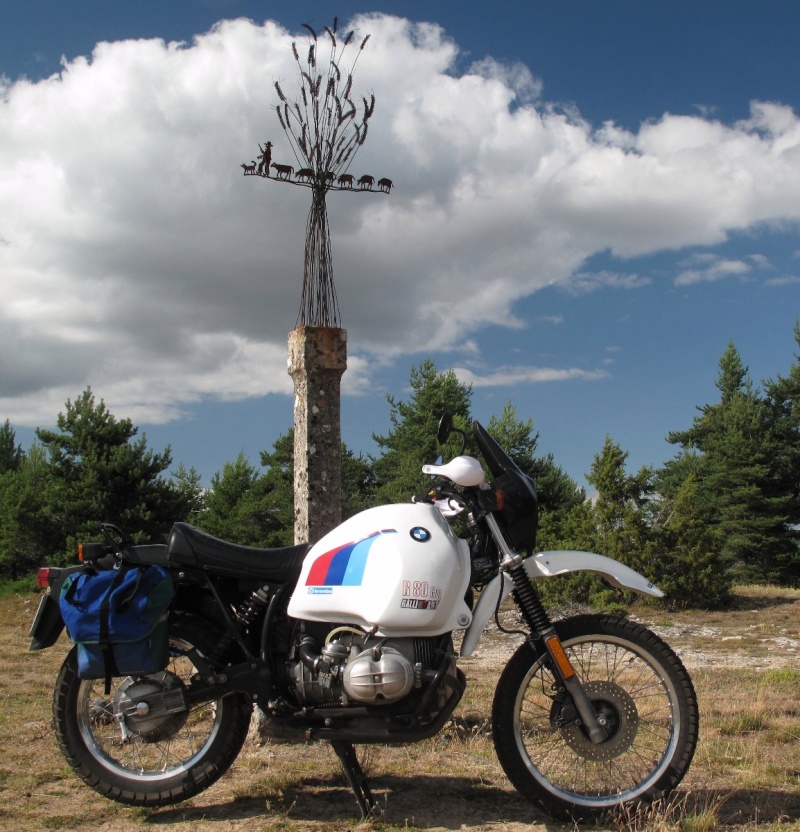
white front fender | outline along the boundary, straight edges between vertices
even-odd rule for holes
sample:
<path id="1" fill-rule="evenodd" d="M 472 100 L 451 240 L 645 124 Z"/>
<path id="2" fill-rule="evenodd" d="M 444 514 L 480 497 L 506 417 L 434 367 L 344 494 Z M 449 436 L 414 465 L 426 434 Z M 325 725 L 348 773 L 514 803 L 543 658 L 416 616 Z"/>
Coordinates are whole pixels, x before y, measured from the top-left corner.
<path id="1" fill-rule="evenodd" d="M 536 579 L 580 571 L 594 572 L 600 575 L 613 586 L 656 597 L 663 597 L 664 593 L 643 576 L 624 564 L 597 553 L 570 550 L 541 552 L 523 561 L 523 565 L 529 577 Z M 501 572 L 483 590 L 474 610 L 471 624 L 465 631 L 459 655 L 465 657 L 471 655 L 486 625 L 497 606 L 511 591 L 513 587 L 511 579 Z"/>

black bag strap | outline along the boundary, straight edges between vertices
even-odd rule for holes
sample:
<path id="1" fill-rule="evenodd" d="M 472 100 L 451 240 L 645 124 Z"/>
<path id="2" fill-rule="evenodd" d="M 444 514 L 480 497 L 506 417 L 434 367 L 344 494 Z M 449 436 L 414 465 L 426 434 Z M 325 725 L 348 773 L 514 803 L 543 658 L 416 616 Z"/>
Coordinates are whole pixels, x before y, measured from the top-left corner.
<path id="1" fill-rule="evenodd" d="M 120 585 L 124 579 L 129 567 L 119 567 L 103 599 L 100 609 L 99 634 L 99 646 L 104 656 L 105 672 L 105 695 L 109 695 L 111 687 L 111 678 L 119 673 L 114 657 L 110 642 L 110 611 L 112 594 Z"/>

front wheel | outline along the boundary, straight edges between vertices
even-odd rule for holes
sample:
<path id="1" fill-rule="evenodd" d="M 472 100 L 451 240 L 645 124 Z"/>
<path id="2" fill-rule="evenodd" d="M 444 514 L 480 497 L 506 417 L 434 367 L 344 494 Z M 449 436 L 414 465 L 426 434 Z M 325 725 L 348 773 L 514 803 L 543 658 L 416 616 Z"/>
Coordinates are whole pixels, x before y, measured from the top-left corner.
<path id="1" fill-rule="evenodd" d="M 170 662 L 165 671 L 138 677 L 114 678 L 108 695 L 103 680 L 79 680 L 75 648 L 68 654 L 58 675 L 53 702 L 54 727 L 61 750 L 74 771 L 92 788 L 114 801 L 133 805 L 161 806 L 177 802 L 199 793 L 217 780 L 232 765 L 246 737 L 252 708 L 247 695 L 234 694 L 187 708 L 181 695 L 196 670 L 191 659 L 195 649 L 207 657 L 219 640 L 219 634 L 200 619 L 178 613 L 174 617 L 169 636 Z"/>
<path id="2" fill-rule="evenodd" d="M 569 696 L 561 689 L 550 668 L 550 659 L 543 646 L 535 647 L 526 641 L 515 653 L 502 674 L 494 698 L 492 718 L 494 744 L 503 770 L 518 791 L 551 813 L 578 819 L 595 817 L 621 805 L 652 802 L 672 790 L 684 776 L 691 761 L 698 738 L 698 706 L 691 679 L 676 655 L 661 639 L 641 625 L 623 619 L 590 614 L 556 622 L 557 633 L 609 738 L 595 745 L 583 728 Z"/>

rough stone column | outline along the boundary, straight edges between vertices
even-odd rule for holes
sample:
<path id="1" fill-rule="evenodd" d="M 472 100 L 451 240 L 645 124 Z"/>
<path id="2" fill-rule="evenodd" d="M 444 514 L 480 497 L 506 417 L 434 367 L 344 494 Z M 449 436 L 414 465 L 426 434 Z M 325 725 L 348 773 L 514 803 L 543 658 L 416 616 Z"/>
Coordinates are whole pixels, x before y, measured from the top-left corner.
<path id="1" fill-rule="evenodd" d="M 294 537 L 295 543 L 315 542 L 341 522 L 341 462 L 340 383 L 347 364 L 346 329 L 302 325 L 290 333 L 288 340 L 288 368 L 294 382 Z"/>

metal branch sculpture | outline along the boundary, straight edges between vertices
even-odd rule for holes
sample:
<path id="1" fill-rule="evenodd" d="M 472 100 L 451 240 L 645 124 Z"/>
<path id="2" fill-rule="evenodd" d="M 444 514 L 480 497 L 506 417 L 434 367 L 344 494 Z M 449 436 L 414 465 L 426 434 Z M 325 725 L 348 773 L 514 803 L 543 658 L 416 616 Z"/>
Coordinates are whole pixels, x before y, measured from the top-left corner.
<path id="1" fill-rule="evenodd" d="M 339 328 L 340 317 L 334 281 L 330 234 L 325 196 L 329 190 L 373 191 L 374 177 L 366 175 L 357 179 L 347 172 L 357 152 L 367 138 L 369 121 L 375 109 L 375 96 L 361 97 L 358 105 L 353 94 L 354 69 L 370 37 L 364 37 L 349 68 L 344 70 L 345 54 L 356 34 L 351 30 L 343 39 L 338 36 L 338 19 L 334 18 L 333 26 L 318 34 L 310 25 L 302 24 L 308 32 L 307 44 L 301 55 L 296 42 L 291 45 L 298 72 L 300 99 L 289 100 L 278 80 L 274 84 L 279 100 L 276 110 L 280 124 L 289 142 L 298 167 L 271 162 L 272 144 L 268 141 L 261 151 L 259 164 L 243 165 L 245 175 L 270 176 L 270 169 L 275 171 L 274 180 L 312 188 L 312 204 L 307 222 L 302 299 L 297 324 Z M 393 183 L 387 178 L 378 181 L 378 191 L 389 193 Z M 320 51 L 326 51 L 326 57 L 320 58 Z"/>

